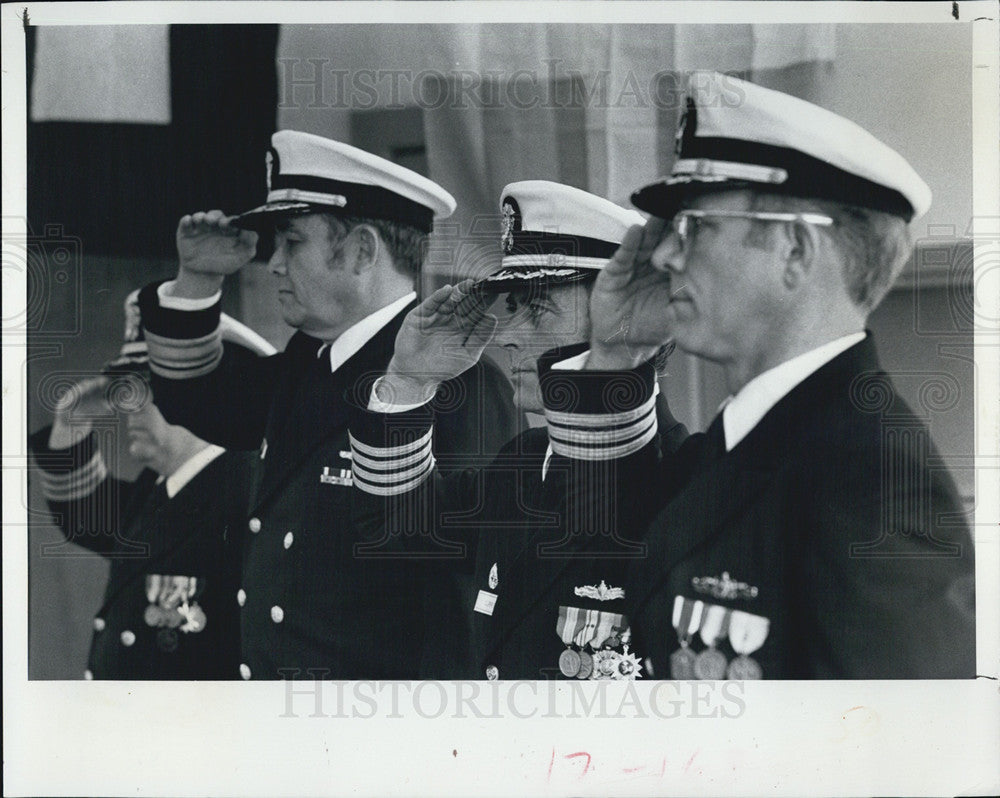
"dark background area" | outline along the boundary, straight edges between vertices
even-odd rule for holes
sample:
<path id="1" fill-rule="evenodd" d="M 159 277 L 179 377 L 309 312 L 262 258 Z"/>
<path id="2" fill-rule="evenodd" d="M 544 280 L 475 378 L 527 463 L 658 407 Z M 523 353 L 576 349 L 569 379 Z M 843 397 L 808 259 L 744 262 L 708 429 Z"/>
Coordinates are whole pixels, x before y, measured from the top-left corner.
<path id="1" fill-rule="evenodd" d="M 276 125 L 277 90 L 274 63 L 279 25 L 173 26 L 170 30 L 171 123 L 167 125 L 72 122 L 32 122 L 29 105 L 27 131 L 28 231 L 27 390 L 25 411 L 30 432 L 50 422 L 53 403 L 67 382 L 95 373 L 116 351 L 124 330 L 123 301 L 132 288 L 176 274 L 174 234 L 179 216 L 200 208 L 247 209 L 260 203 L 266 193 L 264 155 Z M 32 678 L 79 678 L 83 663 L 67 663 L 65 653 L 89 648 L 91 614 L 100 602 L 107 565 L 103 560 L 63 541 L 48 517 L 37 480 L 30 480 L 29 627 L 29 672 Z M 138 472 L 123 445 L 105 455 L 113 469 L 128 479 Z M 226 290 L 223 310 L 240 318 L 240 290 Z M 27 29 L 28 98 L 30 104 L 35 31 Z"/>

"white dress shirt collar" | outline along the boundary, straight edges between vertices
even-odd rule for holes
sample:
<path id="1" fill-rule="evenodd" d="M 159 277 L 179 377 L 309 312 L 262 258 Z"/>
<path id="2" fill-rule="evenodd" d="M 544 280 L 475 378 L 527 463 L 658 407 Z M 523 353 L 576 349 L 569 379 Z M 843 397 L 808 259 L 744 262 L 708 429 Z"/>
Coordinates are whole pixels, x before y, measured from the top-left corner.
<path id="1" fill-rule="evenodd" d="M 750 381 L 736 394 L 727 398 L 720 407 L 723 417 L 723 425 L 727 451 L 733 450 L 776 404 L 809 376 L 837 356 L 865 338 L 865 332 L 858 332 L 831 341 L 764 372 Z"/>
<path id="2" fill-rule="evenodd" d="M 323 346 L 318 350 L 317 357 L 321 356 L 328 345 L 331 368 L 331 372 L 334 372 L 354 355 L 404 308 L 416 298 L 416 292 L 411 292 L 364 318 L 344 331 L 336 340 Z"/>
<path id="3" fill-rule="evenodd" d="M 196 475 L 218 457 L 225 452 L 224 448 L 210 444 L 179 466 L 166 480 L 166 488 L 167 496 L 171 499 L 185 487 Z M 162 477 L 157 482 L 162 481 Z"/>

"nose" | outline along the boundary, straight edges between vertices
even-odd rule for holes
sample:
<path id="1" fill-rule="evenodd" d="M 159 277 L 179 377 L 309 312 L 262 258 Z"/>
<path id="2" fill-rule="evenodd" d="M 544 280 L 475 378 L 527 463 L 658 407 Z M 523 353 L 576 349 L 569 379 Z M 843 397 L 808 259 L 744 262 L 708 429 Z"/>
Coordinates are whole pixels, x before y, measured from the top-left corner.
<path id="1" fill-rule="evenodd" d="M 276 241 L 273 253 L 268 262 L 268 269 L 272 274 L 284 276 L 287 272 L 284 257 L 284 245 Z"/>
<path id="2" fill-rule="evenodd" d="M 660 272 L 682 273 L 684 269 L 684 250 L 681 240 L 676 231 L 670 229 L 651 253 L 650 260 L 651 265 Z"/>
<path id="3" fill-rule="evenodd" d="M 518 346 L 512 333 L 513 331 L 509 325 L 504 324 L 500 324 L 497 328 L 494 339 L 494 344 L 498 347 L 503 349 L 506 353 L 511 354 L 517 351 Z"/>

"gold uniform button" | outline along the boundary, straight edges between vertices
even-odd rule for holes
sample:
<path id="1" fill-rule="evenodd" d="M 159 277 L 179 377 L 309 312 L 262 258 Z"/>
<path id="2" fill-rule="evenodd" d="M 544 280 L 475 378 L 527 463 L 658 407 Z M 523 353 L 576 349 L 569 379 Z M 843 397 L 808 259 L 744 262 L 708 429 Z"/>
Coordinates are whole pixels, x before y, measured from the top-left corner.
<path id="1" fill-rule="evenodd" d="M 88 669 L 83 673 L 83 678 L 88 681 L 93 680 L 93 673 Z"/>
<path id="2" fill-rule="evenodd" d="M 488 680 L 493 681 L 498 680 L 499 676 L 499 672 L 497 667 L 493 665 L 489 665 L 486 669 L 485 673 Z"/>
<path id="3" fill-rule="evenodd" d="M 237 591 L 237 601 L 240 607 L 244 607 L 246 600 L 246 593 L 242 588 Z"/>
<path id="4" fill-rule="evenodd" d="M 255 534 L 260 532 L 262 527 L 262 523 L 259 518 L 254 517 L 249 520 L 248 525 L 250 532 Z"/>
<path id="5" fill-rule="evenodd" d="M 100 617 L 95 617 L 93 620 L 93 627 L 95 631 L 100 632 L 104 630 L 106 626 L 106 623 L 104 619 Z"/>
<path id="6" fill-rule="evenodd" d="M 272 607 L 270 612 L 272 621 L 275 623 L 281 623 L 284 618 L 284 613 L 283 609 L 279 606 L 276 605 Z"/>
<path id="7" fill-rule="evenodd" d="M 136 641 L 136 637 L 134 633 L 130 630 L 126 630 L 121 633 L 120 639 L 123 645 L 129 647 L 133 645 Z"/>
<path id="8" fill-rule="evenodd" d="M 248 665 L 244 663 L 239 665 L 239 670 L 242 680 L 249 680 L 251 677 L 251 671 Z"/>
<path id="9" fill-rule="evenodd" d="M 287 551 L 292 546 L 294 539 L 294 534 L 290 531 L 284 536 L 283 543 L 284 547 Z"/>

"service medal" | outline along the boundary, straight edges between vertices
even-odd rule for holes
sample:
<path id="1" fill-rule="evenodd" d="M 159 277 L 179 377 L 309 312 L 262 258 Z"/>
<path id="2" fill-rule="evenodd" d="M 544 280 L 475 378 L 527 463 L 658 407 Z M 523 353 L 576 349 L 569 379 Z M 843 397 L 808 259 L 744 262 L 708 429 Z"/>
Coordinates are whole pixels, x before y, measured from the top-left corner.
<path id="1" fill-rule="evenodd" d="M 196 633 L 203 630 L 207 619 L 204 612 L 200 606 L 196 603 L 189 605 L 185 602 L 178 610 L 185 619 L 185 622 L 180 627 L 180 631 L 187 633 Z"/>
<path id="2" fill-rule="evenodd" d="M 594 671 L 590 678 L 596 680 L 604 680 L 621 679 L 622 677 L 619 671 L 619 666 L 622 660 L 622 655 L 618 652 L 611 649 L 606 649 L 596 652 L 593 656 Z"/>
<path id="3" fill-rule="evenodd" d="M 723 679 L 727 672 L 727 657 L 716 648 L 708 648 L 699 653 L 694 659 L 693 666 L 693 677 L 700 680 L 714 680 Z"/>
<path id="4" fill-rule="evenodd" d="M 580 670 L 580 656 L 572 647 L 573 641 L 585 626 L 586 622 L 586 613 L 575 607 L 560 606 L 557 621 L 557 633 L 562 641 L 566 646 L 559 659 L 560 672 L 567 678 L 574 678 Z"/>
<path id="5" fill-rule="evenodd" d="M 580 661 L 580 668 L 575 678 L 582 680 L 590 678 L 594 670 L 594 661 L 592 656 L 585 651 L 579 651 Z"/>
<path id="6" fill-rule="evenodd" d="M 566 678 L 573 678 L 580 672 L 581 664 L 581 658 L 579 653 L 571 648 L 567 648 L 561 654 L 559 658 L 559 665 L 560 671 Z"/>
<path id="7" fill-rule="evenodd" d="M 162 626 L 164 622 L 164 615 L 160 608 L 154 604 L 149 604 L 145 610 L 144 615 L 144 620 L 147 626 L 154 627 Z"/>
<path id="8" fill-rule="evenodd" d="M 166 626 L 172 629 L 179 627 L 183 623 L 184 619 L 181 613 L 177 607 L 175 607 L 164 610 L 164 622 Z"/>
<path id="9" fill-rule="evenodd" d="M 145 584 L 147 599 L 150 604 L 157 603 L 161 588 L 162 576 L 155 574 L 145 576 Z"/>
<path id="10" fill-rule="evenodd" d="M 673 652 L 670 656 L 670 663 L 671 677 L 676 680 L 692 680 L 695 678 L 694 673 L 694 665 L 696 657 L 693 651 L 689 648 L 687 643 L 683 642 L 682 647 Z"/>
<path id="11" fill-rule="evenodd" d="M 763 645 L 768 635 L 770 620 L 764 617 L 740 611 L 733 611 L 729 626 L 729 637 L 732 648 L 738 655 L 730 664 L 727 675 L 732 680 L 751 680 L 764 678 L 762 668 L 750 655 Z"/>
<path id="12" fill-rule="evenodd" d="M 670 655 L 671 673 L 672 678 L 680 680 L 690 680 L 694 678 L 694 664 L 696 657 L 689 647 L 690 636 L 700 629 L 704 606 L 702 601 L 691 601 L 679 595 L 675 597 L 672 618 L 672 624 L 676 632 L 680 647 Z"/>
<path id="13" fill-rule="evenodd" d="M 498 585 L 498 568 L 496 562 L 492 566 L 488 575 L 488 585 L 490 590 L 495 590 Z"/>
<path id="14" fill-rule="evenodd" d="M 729 609 L 716 605 L 706 605 L 699 633 L 707 648 L 697 655 L 694 662 L 694 675 L 696 679 L 713 680 L 721 679 L 725 677 L 728 661 L 726 656 L 715 647 L 717 642 L 727 635 L 731 613 Z"/>
<path id="15" fill-rule="evenodd" d="M 761 666 L 752 658 L 746 655 L 739 655 L 732 660 L 728 667 L 726 675 L 729 679 L 738 681 L 751 680 L 758 680 L 762 679 L 763 674 Z"/>
<path id="16" fill-rule="evenodd" d="M 624 647 L 624 652 L 618 664 L 618 678 L 624 680 L 634 680 L 641 677 L 642 673 L 642 666 L 639 662 L 635 654 L 630 652 L 627 643 Z"/>

